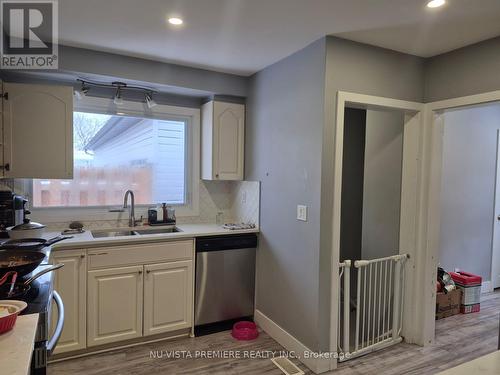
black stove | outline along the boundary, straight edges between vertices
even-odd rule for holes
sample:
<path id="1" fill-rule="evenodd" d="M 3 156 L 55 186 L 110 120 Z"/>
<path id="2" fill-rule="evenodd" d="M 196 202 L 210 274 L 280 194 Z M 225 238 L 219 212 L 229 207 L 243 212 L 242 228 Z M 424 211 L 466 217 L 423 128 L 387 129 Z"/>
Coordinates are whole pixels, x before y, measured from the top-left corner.
<path id="1" fill-rule="evenodd" d="M 53 288 L 54 272 L 48 272 L 32 282 L 30 288 L 26 294 L 22 296 L 17 296 L 10 299 L 20 300 L 27 303 L 28 307 L 19 314 L 21 315 L 25 315 L 37 313 L 40 314 L 45 314 L 49 313 L 49 308 L 51 303 Z M 42 251 L 46 256 L 40 265 L 30 274 L 18 279 L 17 282 L 23 282 L 32 276 L 46 268 L 51 266 L 48 262 L 50 254 L 50 248 Z M 4 296 L 0 296 L 0 299 L 8 299 Z"/>
<path id="2" fill-rule="evenodd" d="M 30 288 L 26 294 L 22 296 L 17 296 L 11 299 L 21 300 L 27 303 L 27 308 L 22 311 L 20 315 L 39 314 L 38 324 L 35 339 L 35 345 L 32 359 L 31 374 L 40 375 L 46 374 L 47 359 L 57 340 L 53 338 L 49 338 L 52 302 L 55 298 L 55 294 L 53 288 L 54 272 L 48 272 L 32 282 Z M 41 251 L 47 255 L 40 265 L 30 274 L 18 279 L 18 282 L 22 282 L 32 276 L 46 268 L 51 266 L 48 261 L 50 254 L 50 246 Z M 64 317 L 64 312 L 57 318 L 63 321 Z M 6 299 L 3 295 L 0 299 Z"/>

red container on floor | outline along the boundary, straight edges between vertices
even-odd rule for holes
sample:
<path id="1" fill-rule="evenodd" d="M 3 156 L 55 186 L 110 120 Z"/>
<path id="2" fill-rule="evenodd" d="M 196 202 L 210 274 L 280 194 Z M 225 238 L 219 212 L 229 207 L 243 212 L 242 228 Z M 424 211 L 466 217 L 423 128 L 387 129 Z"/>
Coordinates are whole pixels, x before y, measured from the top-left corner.
<path id="1" fill-rule="evenodd" d="M 256 324 L 252 322 L 248 321 L 242 321 L 234 324 L 232 331 L 232 335 L 235 339 L 243 341 L 253 340 L 257 338 L 259 334 Z"/>
<path id="2" fill-rule="evenodd" d="M 464 314 L 478 312 L 480 311 L 480 300 L 482 280 L 481 276 L 476 275 L 463 271 L 458 272 L 450 272 L 450 274 L 457 287 L 462 290 L 462 300 L 460 310 L 460 312 Z"/>

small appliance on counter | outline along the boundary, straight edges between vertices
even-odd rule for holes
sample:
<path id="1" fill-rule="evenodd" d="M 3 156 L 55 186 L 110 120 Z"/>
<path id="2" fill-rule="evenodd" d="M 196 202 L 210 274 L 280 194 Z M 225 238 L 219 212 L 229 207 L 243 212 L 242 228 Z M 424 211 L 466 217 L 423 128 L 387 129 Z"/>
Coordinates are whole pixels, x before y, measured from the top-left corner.
<path id="1" fill-rule="evenodd" d="M 163 203 L 157 207 L 153 207 L 148 209 L 148 224 L 152 226 L 165 225 L 169 225 L 176 224 L 176 220 L 175 211 L 171 206 L 167 206 L 166 203 Z"/>
<path id="2" fill-rule="evenodd" d="M 16 226 L 24 223 L 25 215 L 31 213 L 25 209 L 27 201 L 24 197 L 15 194 L 10 191 L 0 191 L 0 238 L 8 238 L 9 236 L 6 228 Z"/>

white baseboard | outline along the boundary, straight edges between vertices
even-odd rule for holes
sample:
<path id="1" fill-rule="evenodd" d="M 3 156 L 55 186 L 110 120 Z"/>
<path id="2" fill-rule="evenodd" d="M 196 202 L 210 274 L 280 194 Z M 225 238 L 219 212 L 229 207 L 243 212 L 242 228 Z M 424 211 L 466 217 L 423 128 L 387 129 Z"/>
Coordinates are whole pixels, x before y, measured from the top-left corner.
<path id="1" fill-rule="evenodd" d="M 481 290 L 481 294 L 493 292 L 494 290 L 492 281 L 483 281 L 482 283 Z"/>
<path id="2" fill-rule="evenodd" d="M 287 350 L 295 353 L 300 361 L 317 375 L 324 372 L 330 371 L 330 365 L 333 360 L 325 358 L 304 358 L 303 353 L 307 352 L 314 353 L 302 343 L 286 331 L 276 323 L 260 311 L 255 309 L 254 319 L 258 326 Z"/>

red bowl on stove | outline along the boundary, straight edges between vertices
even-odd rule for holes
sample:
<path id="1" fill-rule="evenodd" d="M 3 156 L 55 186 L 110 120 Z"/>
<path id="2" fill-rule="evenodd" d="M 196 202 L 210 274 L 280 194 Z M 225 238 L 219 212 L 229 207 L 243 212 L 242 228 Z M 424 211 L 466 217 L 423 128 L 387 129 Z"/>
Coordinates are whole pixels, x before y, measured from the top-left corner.
<path id="1" fill-rule="evenodd" d="M 20 312 L 24 310 L 27 306 L 26 302 L 14 300 L 0 300 L 0 313 L 6 309 L 7 309 L 7 315 L 0 317 L 0 334 L 10 331 L 14 326 L 16 322 L 18 316 Z"/>
<path id="2" fill-rule="evenodd" d="M 259 334 L 256 324 L 252 322 L 248 321 L 242 321 L 234 324 L 232 331 L 232 335 L 235 339 L 244 341 L 253 340 L 257 338 Z"/>

